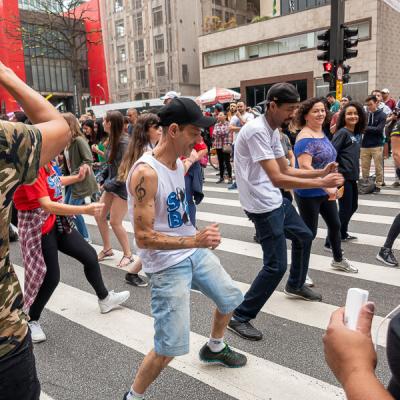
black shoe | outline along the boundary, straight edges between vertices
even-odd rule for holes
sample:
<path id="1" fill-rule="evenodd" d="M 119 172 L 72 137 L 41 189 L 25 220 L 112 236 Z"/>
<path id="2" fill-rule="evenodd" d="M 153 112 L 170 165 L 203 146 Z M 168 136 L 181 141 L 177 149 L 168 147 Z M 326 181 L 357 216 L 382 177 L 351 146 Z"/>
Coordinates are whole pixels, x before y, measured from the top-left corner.
<path id="1" fill-rule="evenodd" d="M 354 236 L 347 234 L 346 237 L 341 239 L 342 243 L 343 242 L 354 240 L 355 240 L 359 239 L 355 236 Z"/>
<path id="2" fill-rule="evenodd" d="M 291 288 L 290 286 L 286 285 L 284 292 L 287 295 L 291 297 L 300 298 L 304 300 L 311 301 L 319 302 L 323 300 L 321 294 L 317 293 L 308 287 L 304 285 L 303 286 L 302 288 L 298 289 Z"/>
<path id="3" fill-rule="evenodd" d="M 392 249 L 388 248 L 382 247 L 376 257 L 376 259 L 382 262 L 387 265 L 394 267 L 398 267 L 398 262 L 394 255 L 392 251 Z"/>
<path id="4" fill-rule="evenodd" d="M 244 366 L 247 362 L 246 356 L 242 354 L 232 350 L 226 343 L 225 348 L 219 352 L 212 352 L 206 343 L 201 349 L 199 353 L 200 360 L 207 363 L 212 363 L 221 364 L 229 368 L 239 368 Z"/>
<path id="5" fill-rule="evenodd" d="M 260 243 L 260 242 L 256 234 L 253 236 L 253 238 L 254 242 L 259 243 Z"/>
<path id="6" fill-rule="evenodd" d="M 140 287 L 146 287 L 148 286 L 148 282 L 144 281 L 138 274 L 127 273 L 125 276 L 125 281 L 129 284 Z"/>
<path id="7" fill-rule="evenodd" d="M 258 341 L 262 339 L 263 336 L 261 332 L 257 329 L 249 322 L 242 322 L 231 319 L 227 327 L 227 329 L 228 329 L 243 338 L 254 341 Z"/>
<path id="8" fill-rule="evenodd" d="M 17 242 L 19 239 L 18 233 L 10 226 L 9 227 L 9 241 L 12 242 Z"/>
<path id="9" fill-rule="evenodd" d="M 123 400 L 126 400 L 129 393 L 130 392 L 126 392 L 124 395 Z"/>
<path id="10" fill-rule="evenodd" d="M 224 183 L 224 179 L 220 178 L 216 183 L 218 184 L 223 183 Z"/>
<path id="11" fill-rule="evenodd" d="M 381 190 L 381 188 L 377 186 L 376 186 L 373 192 L 374 193 L 379 193 Z"/>

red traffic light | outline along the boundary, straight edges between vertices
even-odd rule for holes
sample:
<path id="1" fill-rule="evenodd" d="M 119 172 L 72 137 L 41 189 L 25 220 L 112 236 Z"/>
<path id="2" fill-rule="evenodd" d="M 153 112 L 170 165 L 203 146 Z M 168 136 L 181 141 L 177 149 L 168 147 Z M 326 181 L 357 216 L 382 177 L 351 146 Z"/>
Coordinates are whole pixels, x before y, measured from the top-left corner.
<path id="1" fill-rule="evenodd" d="M 329 62 L 325 62 L 324 61 L 323 66 L 325 72 L 329 72 L 329 73 L 333 71 L 333 63 Z"/>

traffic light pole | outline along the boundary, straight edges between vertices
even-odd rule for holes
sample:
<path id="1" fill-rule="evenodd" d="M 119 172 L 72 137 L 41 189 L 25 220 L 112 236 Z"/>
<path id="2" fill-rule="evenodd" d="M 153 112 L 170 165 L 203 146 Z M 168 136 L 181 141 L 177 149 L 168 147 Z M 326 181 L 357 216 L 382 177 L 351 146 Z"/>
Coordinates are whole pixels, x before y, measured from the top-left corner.
<path id="1" fill-rule="evenodd" d="M 331 0 L 331 22 L 330 33 L 331 37 L 330 44 L 330 57 L 334 65 L 334 79 L 331 80 L 330 85 L 330 91 L 336 91 L 336 99 L 340 101 L 342 96 L 343 88 L 343 70 L 341 64 L 341 60 L 343 60 L 343 31 L 342 26 L 344 25 L 345 9 L 345 0 Z"/>

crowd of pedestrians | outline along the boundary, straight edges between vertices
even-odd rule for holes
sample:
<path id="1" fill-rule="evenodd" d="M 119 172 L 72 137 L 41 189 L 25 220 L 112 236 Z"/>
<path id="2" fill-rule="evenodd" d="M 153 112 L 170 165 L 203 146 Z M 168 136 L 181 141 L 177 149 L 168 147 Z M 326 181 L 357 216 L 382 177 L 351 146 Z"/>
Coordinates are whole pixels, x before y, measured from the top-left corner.
<path id="1" fill-rule="evenodd" d="M 102 121 L 89 114 L 77 118 L 69 113 L 61 115 L 44 99 L 27 86 L 0 62 L 0 82 L 16 99 L 24 110 L 23 115 L 14 112 L 13 121 L 30 119 L 28 123 L 0 121 L 0 169 L 16 171 L 1 182 L 0 275 L 0 399 L 38 399 L 41 393 L 31 344 L 47 340 L 39 321 L 41 314 L 60 280 L 59 251 L 81 262 L 87 280 L 97 295 L 100 313 L 110 312 L 129 299 L 129 290 L 118 293 L 107 289 L 98 263 L 115 255 L 110 238 L 110 226 L 124 254 L 116 266 L 126 269 L 125 282 L 135 286 L 147 286 L 147 280 L 139 276 L 141 269 L 147 275 L 151 288 L 151 307 L 154 320 L 154 348 L 146 356 L 123 400 L 143 399 L 147 389 L 173 358 L 189 353 L 190 313 L 190 289 L 195 287 L 215 303 L 210 337 L 198 353 L 201 361 L 236 368 L 246 366 L 247 358 L 229 346 L 224 337 L 226 328 L 248 340 L 261 340 L 264 334 L 251 323 L 277 288 L 287 269 L 287 238 L 291 241 L 292 262 L 284 292 L 288 296 L 310 301 L 322 301 L 322 295 L 311 288 L 314 284 L 308 274 L 312 243 L 317 233 L 319 214 L 328 226 L 326 247 L 333 257 L 330 267 L 355 274 L 358 270 L 344 257 L 341 242 L 357 239 L 349 233 L 349 223 L 358 206 L 358 183 L 361 165 L 363 179 L 370 179 L 370 166 L 373 158 L 376 175 L 375 192 L 385 185 L 383 163 L 385 143 L 392 152 L 397 172 L 400 179 L 400 129 L 396 109 L 387 89 L 373 92 L 365 101 L 366 108 L 347 97 L 338 102 L 332 92 L 325 98 L 312 98 L 302 102 L 295 87 L 287 82 L 271 86 L 264 103 L 265 113 L 258 107 L 251 110 L 243 101 L 219 106 L 207 117 L 194 101 L 169 91 L 163 98 L 165 106 L 157 111 L 140 114 L 134 109 L 129 109 L 125 118 L 120 111 L 108 111 Z M 228 189 L 237 189 L 242 208 L 255 227 L 255 238 L 263 250 L 263 266 L 244 296 L 212 251 L 221 243 L 221 237 L 217 223 L 198 230 L 196 223 L 196 206 L 203 198 L 203 169 L 207 164 L 206 131 L 212 139 L 219 163 L 219 183 L 228 182 Z M 399 398 L 398 371 L 394 370 L 389 394 L 373 374 L 375 356 L 369 334 L 374 306 L 369 303 L 362 309 L 359 332 L 351 332 L 344 325 L 343 309 L 334 313 L 324 341 L 327 362 L 345 389 L 349 399 L 368 398 L 362 394 L 372 390 L 379 399 Z M 25 274 L 25 292 L 24 297 L 9 258 L 9 224 L 12 205 L 17 211 L 17 223 Z M 399 265 L 391 249 L 400 231 L 400 218 L 398 214 L 377 259 L 391 266 Z M 95 217 L 103 243 L 99 255 L 93 248 L 82 214 Z M 393 319 L 388 335 L 389 365 L 398 354 L 395 338 L 398 319 Z M 134 228 L 135 242 L 130 243 L 122 221 L 127 213 Z M 364 385 L 355 389 L 351 368 L 357 365 Z M 352 351 L 344 356 L 349 343 Z M 292 204 L 294 196 L 299 212 Z"/>

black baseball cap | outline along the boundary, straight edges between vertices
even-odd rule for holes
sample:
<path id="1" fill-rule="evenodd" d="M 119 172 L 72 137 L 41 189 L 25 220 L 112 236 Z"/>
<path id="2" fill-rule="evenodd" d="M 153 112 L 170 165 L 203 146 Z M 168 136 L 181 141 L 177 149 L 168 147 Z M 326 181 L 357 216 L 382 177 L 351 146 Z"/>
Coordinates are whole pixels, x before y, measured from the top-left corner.
<path id="1" fill-rule="evenodd" d="M 213 118 L 204 116 L 198 105 L 191 99 L 182 97 L 173 99 L 169 104 L 161 108 L 158 114 L 161 126 L 168 126 L 174 123 L 181 125 L 186 124 L 190 124 L 202 128 L 207 128 L 215 124 L 216 120 Z"/>

